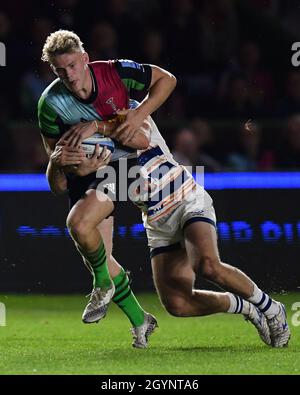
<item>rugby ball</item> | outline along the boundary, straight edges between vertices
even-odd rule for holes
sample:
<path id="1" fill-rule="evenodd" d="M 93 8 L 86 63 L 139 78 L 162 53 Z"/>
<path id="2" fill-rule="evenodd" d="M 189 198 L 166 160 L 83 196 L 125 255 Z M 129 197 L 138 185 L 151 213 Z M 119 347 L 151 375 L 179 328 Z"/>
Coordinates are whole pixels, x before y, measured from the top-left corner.
<path id="1" fill-rule="evenodd" d="M 98 133 L 95 133 L 95 134 L 88 138 L 82 141 L 81 146 L 85 153 L 87 157 L 91 157 L 94 153 L 96 144 L 99 144 L 100 150 L 100 154 L 105 146 L 112 153 L 114 152 L 115 146 L 113 140 Z"/>

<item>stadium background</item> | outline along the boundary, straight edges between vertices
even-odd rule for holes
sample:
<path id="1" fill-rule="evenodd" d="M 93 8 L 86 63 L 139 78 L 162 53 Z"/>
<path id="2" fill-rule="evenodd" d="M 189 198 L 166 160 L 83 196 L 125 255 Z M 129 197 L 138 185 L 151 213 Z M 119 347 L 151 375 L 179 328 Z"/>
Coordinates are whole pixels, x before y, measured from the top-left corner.
<path id="1" fill-rule="evenodd" d="M 224 260 L 243 269 L 268 290 L 276 291 L 295 290 L 299 288 L 300 217 L 299 213 L 300 177 L 300 69 L 291 65 L 292 44 L 300 40 L 298 26 L 299 12 L 298 1 L 216 0 L 150 0 L 115 0 L 86 2 L 73 0 L 12 2 L 0 6 L 0 41 L 6 45 L 6 67 L 0 67 L 0 173 L 0 292 L 54 293 L 59 292 L 86 292 L 90 286 L 90 279 L 66 232 L 67 199 L 54 197 L 46 188 L 43 176 L 47 161 L 40 139 L 36 116 L 36 103 L 41 93 L 54 77 L 46 65 L 40 61 L 41 49 L 47 35 L 58 28 L 72 29 L 80 35 L 92 60 L 103 59 L 127 58 L 164 67 L 176 75 L 178 86 L 172 96 L 154 116 L 176 158 L 184 164 L 205 166 L 209 191 L 214 199 L 218 217 L 220 250 Z M 119 207 L 115 228 L 115 254 L 122 264 L 132 272 L 134 290 L 141 291 L 153 289 L 146 239 L 137 209 Z M 243 123 L 249 119 L 255 120 L 255 130 L 250 134 L 243 130 Z"/>

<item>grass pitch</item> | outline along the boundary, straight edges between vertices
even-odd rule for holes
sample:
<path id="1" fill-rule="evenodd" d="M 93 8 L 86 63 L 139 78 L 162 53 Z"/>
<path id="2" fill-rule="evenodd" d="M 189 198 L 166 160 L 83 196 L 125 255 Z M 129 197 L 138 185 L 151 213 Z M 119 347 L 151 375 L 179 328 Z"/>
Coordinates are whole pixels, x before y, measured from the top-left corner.
<path id="1" fill-rule="evenodd" d="M 291 326 L 292 339 L 287 349 L 273 349 L 266 346 L 261 342 L 254 327 L 249 323 L 244 322 L 241 316 L 222 314 L 201 318 L 180 319 L 169 316 L 160 305 L 156 295 L 140 295 L 139 299 L 145 308 L 157 316 L 160 328 L 151 336 L 149 348 L 145 350 L 133 349 L 131 345 L 130 323 L 118 307 L 111 305 L 107 317 L 98 324 L 84 325 L 81 321 L 81 314 L 87 300 L 82 296 L 7 296 L 1 295 L 0 301 L 5 303 L 7 311 L 7 326 L 0 328 L 0 374 L 130 374 L 300 374 L 300 326 Z M 290 325 L 293 312 L 291 308 L 293 303 L 300 302 L 300 294 L 291 294 L 275 297 L 286 304 Z"/>

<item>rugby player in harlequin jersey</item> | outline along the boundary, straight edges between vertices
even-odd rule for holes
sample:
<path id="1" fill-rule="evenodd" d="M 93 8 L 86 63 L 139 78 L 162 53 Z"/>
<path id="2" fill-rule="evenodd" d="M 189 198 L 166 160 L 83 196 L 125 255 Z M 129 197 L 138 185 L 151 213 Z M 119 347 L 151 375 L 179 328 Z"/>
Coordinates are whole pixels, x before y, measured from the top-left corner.
<path id="1" fill-rule="evenodd" d="M 60 138 L 72 125 L 76 125 L 81 122 L 93 121 L 95 119 L 106 121 L 114 118 L 118 110 L 128 108 L 129 104 L 129 97 L 133 90 L 145 90 L 149 88 L 151 81 L 152 71 L 150 65 L 141 65 L 135 62 L 127 60 L 118 60 L 114 61 L 98 61 L 87 64 L 88 69 L 92 83 L 92 92 L 89 98 L 83 99 L 74 95 L 60 79 L 55 79 L 43 93 L 39 101 L 38 109 L 39 113 L 39 120 L 42 134 L 47 137 L 53 138 Z"/>
<path id="2" fill-rule="evenodd" d="M 104 194 L 99 200 L 99 192 L 95 192 L 95 171 L 110 161 L 114 161 L 122 157 L 135 156 L 135 149 L 146 149 L 149 143 L 149 139 L 144 131 L 145 119 L 165 101 L 176 85 L 176 79 L 168 72 L 156 66 L 144 65 L 128 60 L 89 62 L 88 54 L 84 51 L 81 41 L 75 33 L 62 30 L 53 33 L 48 37 L 44 46 L 42 60 L 47 61 L 58 78 L 43 92 L 38 105 L 38 118 L 44 144 L 49 157 L 47 176 L 52 192 L 59 194 L 68 190 L 72 207 L 67 219 L 67 224 L 76 247 L 93 276 L 94 282 L 90 300 L 83 313 L 82 320 L 86 323 L 97 322 L 105 316 L 111 299 L 117 303 L 128 317 L 133 325 L 132 331 L 134 340 L 133 346 L 142 348 L 147 347 L 148 338 L 157 325 L 155 317 L 143 310 L 130 290 L 128 278 L 124 270 L 111 255 L 112 247 L 112 220 L 113 202 Z M 105 133 L 114 130 L 116 134 L 115 139 L 121 143 L 116 148 L 111 158 L 104 149 L 101 155 L 98 146 L 92 158 L 86 158 L 80 145 L 83 140 L 96 132 Z M 148 94 L 139 107 L 125 116 L 125 120 L 120 124 L 108 121 L 117 117 L 118 111 L 128 107 L 131 91 L 143 89 L 148 90 Z"/>

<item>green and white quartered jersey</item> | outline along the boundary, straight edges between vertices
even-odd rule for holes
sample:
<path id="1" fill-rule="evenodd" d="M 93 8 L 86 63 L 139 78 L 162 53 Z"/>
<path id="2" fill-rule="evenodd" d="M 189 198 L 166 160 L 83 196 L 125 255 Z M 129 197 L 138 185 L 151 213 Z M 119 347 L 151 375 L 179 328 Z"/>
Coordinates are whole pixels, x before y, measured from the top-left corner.
<path id="1" fill-rule="evenodd" d="M 108 120 L 114 117 L 117 111 L 124 108 L 129 108 L 129 102 L 130 96 L 133 90 L 147 90 L 151 82 L 152 71 L 150 65 L 144 65 L 128 60 L 117 60 L 119 61 L 93 62 L 89 64 L 92 80 L 93 78 L 93 91 L 90 98 L 86 100 L 75 97 L 58 78 L 50 84 L 42 94 L 38 104 L 38 116 L 40 129 L 42 134 L 49 138 L 59 139 L 71 126 L 80 122 L 91 121 L 95 119 L 102 120 Z M 117 160 L 122 157 L 135 157 L 136 151 L 116 143 L 116 147 L 111 161 Z"/>

